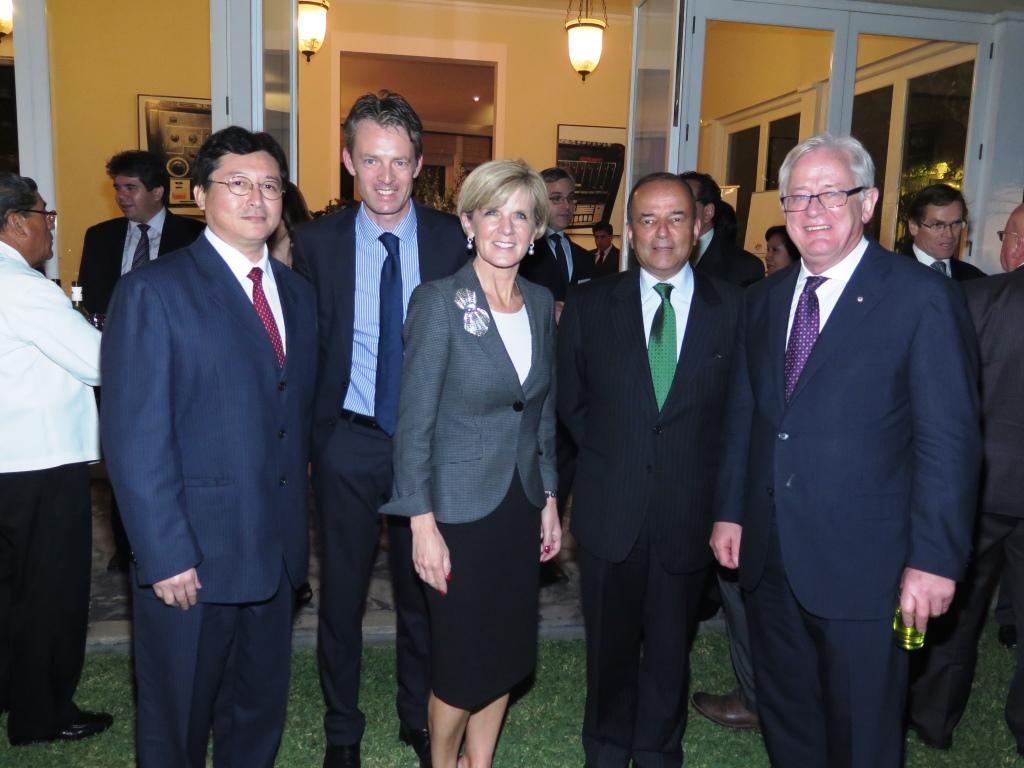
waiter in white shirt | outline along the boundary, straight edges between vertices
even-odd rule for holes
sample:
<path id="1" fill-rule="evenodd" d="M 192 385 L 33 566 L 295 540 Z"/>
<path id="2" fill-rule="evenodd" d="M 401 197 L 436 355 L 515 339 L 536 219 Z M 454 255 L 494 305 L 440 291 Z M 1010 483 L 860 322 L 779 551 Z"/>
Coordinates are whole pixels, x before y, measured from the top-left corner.
<path id="1" fill-rule="evenodd" d="M 0 420 L 5 435 L 0 444 L 0 709 L 8 709 L 7 734 L 13 746 L 40 741 L 73 740 L 100 733 L 113 723 L 110 714 L 80 711 L 72 700 L 84 662 L 91 570 L 91 508 L 87 464 L 98 459 L 98 423 L 92 388 L 99 383 L 100 333 L 73 309 L 65 294 L 37 269 L 51 257 L 56 211 L 48 211 L 33 179 L 0 173 L 0 392 Z"/>

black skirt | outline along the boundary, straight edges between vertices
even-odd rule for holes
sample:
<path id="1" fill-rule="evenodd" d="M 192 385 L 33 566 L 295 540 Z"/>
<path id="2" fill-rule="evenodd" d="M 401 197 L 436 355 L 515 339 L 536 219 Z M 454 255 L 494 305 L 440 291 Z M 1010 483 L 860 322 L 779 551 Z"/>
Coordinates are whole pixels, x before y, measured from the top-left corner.
<path id="1" fill-rule="evenodd" d="M 478 521 L 460 524 L 437 523 L 448 547 L 452 566 L 451 577 L 445 597 L 427 586 L 432 644 L 432 690 L 437 697 L 451 706 L 474 711 L 495 700 L 532 673 L 536 665 L 540 542 L 540 509 L 528 501 L 517 472 L 503 500 L 493 512 Z"/>

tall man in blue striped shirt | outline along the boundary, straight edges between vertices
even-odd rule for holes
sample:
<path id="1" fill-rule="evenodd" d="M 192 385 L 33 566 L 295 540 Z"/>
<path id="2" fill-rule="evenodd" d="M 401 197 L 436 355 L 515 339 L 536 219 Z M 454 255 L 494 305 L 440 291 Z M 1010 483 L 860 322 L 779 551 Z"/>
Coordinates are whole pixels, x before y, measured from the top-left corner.
<path id="1" fill-rule="evenodd" d="M 357 700 L 362 645 L 361 622 L 380 529 L 379 507 L 390 498 L 392 483 L 392 436 L 395 424 L 402 354 L 401 329 L 409 297 L 418 283 L 452 275 L 469 256 L 458 219 L 416 204 L 411 199 L 413 184 L 422 167 L 422 121 L 400 95 L 384 91 L 359 97 L 345 120 L 344 165 L 354 177 L 361 203 L 298 229 L 294 242 L 295 268 L 308 276 L 317 291 L 320 355 L 313 433 L 313 474 L 321 547 L 321 587 L 318 639 L 320 674 L 327 707 L 325 768 L 360 766 L 359 746 L 366 723 Z M 408 519 L 389 518 L 389 550 L 397 617 L 397 657 L 399 738 L 414 748 L 422 766 L 430 766 L 427 706 L 429 687 L 429 631 L 422 586 L 413 569 Z"/>

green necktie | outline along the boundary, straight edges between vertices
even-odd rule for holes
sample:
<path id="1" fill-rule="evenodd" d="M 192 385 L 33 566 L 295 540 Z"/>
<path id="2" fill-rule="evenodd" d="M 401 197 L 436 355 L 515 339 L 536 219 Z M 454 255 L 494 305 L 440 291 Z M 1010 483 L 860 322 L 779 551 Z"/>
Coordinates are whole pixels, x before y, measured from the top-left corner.
<path id="1" fill-rule="evenodd" d="M 669 300 L 673 285 L 665 283 L 659 283 L 653 287 L 661 297 L 661 304 L 653 319 L 648 346 L 648 356 L 658 409 L 662 408 L 670 390 L 677 365 L 676 352 L 676 325 L 675 312 Z"/>

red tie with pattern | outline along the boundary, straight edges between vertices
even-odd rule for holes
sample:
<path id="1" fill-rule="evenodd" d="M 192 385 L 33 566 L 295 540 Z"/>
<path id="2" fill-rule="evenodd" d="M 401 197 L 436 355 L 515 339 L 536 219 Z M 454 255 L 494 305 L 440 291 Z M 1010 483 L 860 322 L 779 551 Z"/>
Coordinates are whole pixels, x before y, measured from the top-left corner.
<path id="1" fill-rule="evenodd" d="M 275 354 L 279 368 L 284 366 L 285 358 L 282 340 L 277 326 L 262 286 L 263 271 L 258 267 L 253 267 L 247 276 L 253 283 L 253 305 L 266 330 Z"/>

